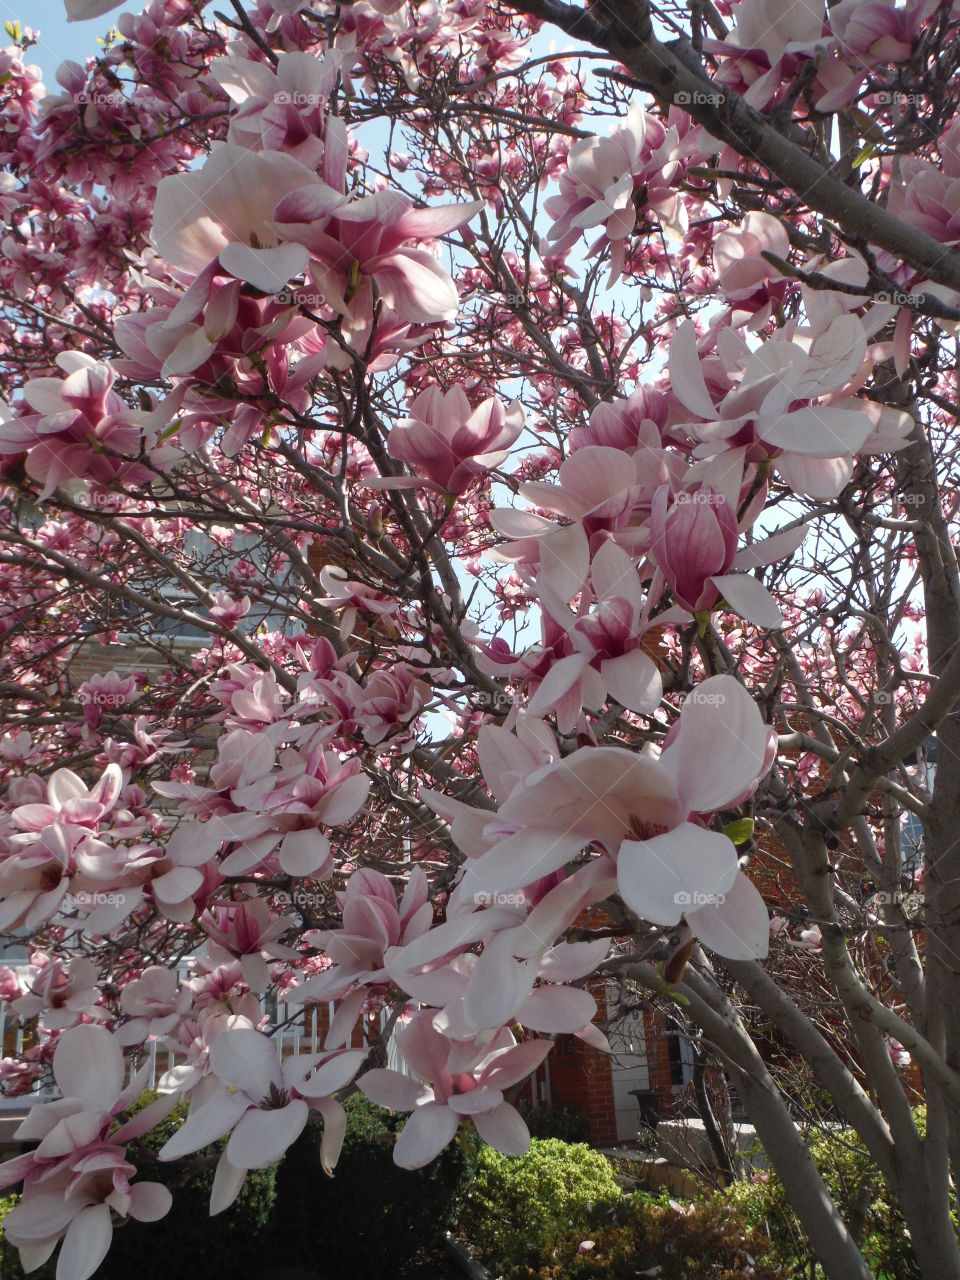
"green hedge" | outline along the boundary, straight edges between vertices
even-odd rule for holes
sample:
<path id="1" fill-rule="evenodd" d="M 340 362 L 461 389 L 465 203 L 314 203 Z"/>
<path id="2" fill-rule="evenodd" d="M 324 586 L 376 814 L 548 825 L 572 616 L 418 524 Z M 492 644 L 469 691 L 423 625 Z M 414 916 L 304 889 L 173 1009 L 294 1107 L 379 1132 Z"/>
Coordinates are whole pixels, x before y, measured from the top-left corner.
<path id="1" fill-rule="evenodd" d="M 539 1139 L 558 1138 L 568 1143 L 588 1143 L 590 1138 L 589 1118 L 582 1109 L 570 1106 L 557 1107 L 536 1105 L 520 1101 L 514 1104 L 524 1120 L 532 1137 Z"/>
<path id="2" fill-rule="evenodd" d="M 346 1101 L 347 1129 L 342 1152 L 332 1178 L 322 1172 L 319 1155 L 322 1126 L 310 1125 L 300 1141 L 301 1153 L 290 1152 L 304 1174 L 306 1211 L 315 1264 L 333 1280 L 358 1280 L 362 1277 L 392 1276 L 420 1253 L 436 1246 L 456 1215 L 475 1170 L 477 1141 L 465 1131 L 429 1165 L 415 1172 L 398 1168 L 392 1160 L 397 1134 L 407 1117 L 379 1108 L 358 1093 Z"/>

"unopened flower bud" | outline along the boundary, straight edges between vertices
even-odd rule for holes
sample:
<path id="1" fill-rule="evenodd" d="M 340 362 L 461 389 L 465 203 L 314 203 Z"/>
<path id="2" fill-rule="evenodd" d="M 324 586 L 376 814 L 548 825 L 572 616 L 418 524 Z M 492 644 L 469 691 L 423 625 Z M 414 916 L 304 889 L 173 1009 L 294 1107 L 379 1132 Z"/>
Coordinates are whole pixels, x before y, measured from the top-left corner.
<path id="1" fill-rule="evenodd" d="M 382 509 L 378 501 L 373 501 L 368 508 L 367 515 L 367 530 L 369 538 L 374 542 L 379 541 L 382 536 L 384 531 Z"/>

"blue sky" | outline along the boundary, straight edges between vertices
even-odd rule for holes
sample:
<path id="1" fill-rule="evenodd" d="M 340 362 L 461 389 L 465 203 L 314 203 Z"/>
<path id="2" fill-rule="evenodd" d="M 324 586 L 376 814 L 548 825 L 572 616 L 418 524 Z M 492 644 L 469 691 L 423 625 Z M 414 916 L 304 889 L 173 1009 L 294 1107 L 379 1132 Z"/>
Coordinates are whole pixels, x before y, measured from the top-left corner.
<path id="1" fill-rule="evenodd" d="M 30 27 L 41 38 L 31 50 L 27 60 L 41 66 L 45 85 L 55 89 L 55 73 L 61 62 L 68 58 L 81 63 L 98 51 L 97 37 L 106 34 L 122 13 L 141 14 L 148 0 L 136 0 L 113 11 L 87 21 L 67 23 L 64 0 L 0 0 L 0 16 L 3 22 L 19 20 L 23 27 Z M 538 55 L 558 49 L 578 48 L 583 47 L 550 26 L 534 40 L 533 51 Z"/>
<path id="2" fill-rule="evenodd" d="M 40 35 L 39 41 L 29 52 L 27 61 L 40 66 L 47 89 L 56 89 L 55 72 L 62 61 L 70 59 L 83 64 L 87 58 L 98 53 L 97 37 L 105 34 L 115 23 L 122 12 L 140 13 L 144 5 L 135 3 L 88 21 L 67 23 L 64 0 L 0 0 L 0 13 L 4 22 L 18 20 L 24 28 L 28 27 Z"/>

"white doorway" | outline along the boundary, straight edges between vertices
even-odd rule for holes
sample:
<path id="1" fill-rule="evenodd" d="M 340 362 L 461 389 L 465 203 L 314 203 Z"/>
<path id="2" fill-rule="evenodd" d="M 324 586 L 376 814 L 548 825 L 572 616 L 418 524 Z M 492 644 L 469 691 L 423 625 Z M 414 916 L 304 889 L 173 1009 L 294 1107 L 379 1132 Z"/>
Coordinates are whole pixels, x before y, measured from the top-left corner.
<path id="1" fill-rule="evenodd" d="M 608 1036 L 613 1052 L 611 1065 L 617 1141 L 631 1141 L 637 1138 L 640 1111 L 637 1098 L 630 1091 L 649 1088 L 649 1074 L 642 1011 L 637 1010 L 626 1015 L 611 1026 Z M 608 998 L 608 1013 L 612 1012 Z"/>

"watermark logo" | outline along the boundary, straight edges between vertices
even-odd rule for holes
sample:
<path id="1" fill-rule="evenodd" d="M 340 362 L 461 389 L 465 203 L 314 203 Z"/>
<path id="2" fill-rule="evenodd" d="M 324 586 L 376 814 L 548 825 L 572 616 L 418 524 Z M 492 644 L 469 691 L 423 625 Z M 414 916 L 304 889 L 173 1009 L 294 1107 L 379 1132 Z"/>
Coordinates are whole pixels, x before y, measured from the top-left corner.
<path id="1" fill-rule="evenodd" d="M 77 693 L 77 699 L 81 704 L 112 708 L 118 708 L 126 704 L 130 699 L 128 694 L 123 693 L 98 690 L 92 690 L 81 688 Z"/>
<path id="2" fill-rule="evenodd" d="M 78 105 L 85 105 L 107 106 L 117 108 L 122 106 L 125 102 L 125 98 L 122 92 L 118 91 L 105 92 L 93 91 L 82 91 L 73 94 L 73 100 Z"/>
<path id="3" fill-rule="evenodd" d="M 291 105 L 299 107 L 319 107 L 324 102 L 323 95 L 307 93 L 295 90 L 290 91 L 280 90 L 274 96 L 274 102 L 281 105 Z"/>
<path id="4" fill-rule="evenodd" d="M 302 306 L 312 308 L 322 305 L 325 297 L 320 293 L 293 288 L 283 288 L 275 294 L 277 301 L 283 305 Z"/>
<path id="5" fill-rule="evenodd" d="M 87 509 L 98 509 L 102 511 L 119 511 L 123 505 L 124 495 L 105 491 L 93 491 L 85 490 L 72 495 L 71 500 L 76 507 Z"/>
<path id="6" fill-rule="evenodd" d="M 915 915 L 924 908 L 925 898 L 923 892 L 912 890 L 904 891 L 899 889 L 891 891 L 879 891 L 871 896 L 871 902 L 879 906 L 886 905 L 900 906 L 907 915 Z"/>
<path id="7" fill-rule="evenodd" d="M 472 900 L 476 905 L 485 906 L 503 906 L 516 907 L 526 905 L 528 900 L 525 893 L 521 890 L 510 892 L 502 892 L 480 891 L 473 895 Z"/>
<path id="8" fill-rule="evenodd" d="M 512 705 L 512 697 L 505 691 L 489 692 L 485 690 L 477 690 L 472 693 L 473 700 L 478 706 L 486 708 L 488 707 L 500 712 L 506 712 Z"/>
<path id="9" fill-rule="evenodd" d="M 682 890 L 674 895 L 674 903 L 678 906 L 690 909 L 696 909 L 706 906 L 722 906 L 726 900 L 726 895 L 719 893 L 706 893 L 699 891 L 686 891 Z"/>
<path id="10" fill-rule="evenodd" d="M 723 495 L 716 491 L 698 490 L 694 492 L 683 492 L 676 495 L 675 500 L 675 505 L 693 505 L 718 506 L 724 504 L 726 500 Z"/>
<path id="11" fill-rule="evenodd" d="M 690 693 L 681 696 L 680 700 L 683 706 L 691 705 L 720 706 L 726 702 L 726 695 L 719 692 L 707 692 L 699 688 L 695 688 Z"/>
<path id="12" fill-rule="evenodd" d="M 898 290 L 891 291 L 879 291 L 873 295 L 874 300 L 881 303 L 893 304 L 898 306 L 915 307 L 923 305 L 925 300 L 922 295 Z"/>
<path id="13" fill-rule="evenodd" d="M 886 89 L 877 91 L 873 96 L 878 106 L 912 106 L 919 107 L 924 105 L 926 101 L 926 94 L 904 92 L 897 90 Z"/>
<path id="14" fill-rule="evenodd" d="M 290 891 L 280 891 L 273 894 L 274 899 L 278 906 L 285 906 L 297 908 L 306 908 L 315 910 L 323 907 L 325 901 L 323 893 L 298 887 Z"/>
<path id="15" fill-rule="evenodd" d="M 520 307 L 527 305 L 528 295 L 520 292 L 506 293 L 478 289 L 469 291 L 465 301 L 478 302 L 485 304 Z"/>
<path id="16" fill-rule="evenodd" d="M 122 905 L 126 900 L 126 895 L 118 891 L 88 891 L 78 890 L 71 893 L 69 897 L 73 904 L 78 907 L 89 907 L 94 908 L 102 906 L 109 906 L 114 907 Z"/>
<path id="17" fill-rule="evenodd" d="M 724 93 L 695 90 L 691 91 L 680 90 L 673 95 L 673 101 L 675 105 L 683 107 L 694 105 L 718 106 L 724 103 L 725 97 Z"/>

